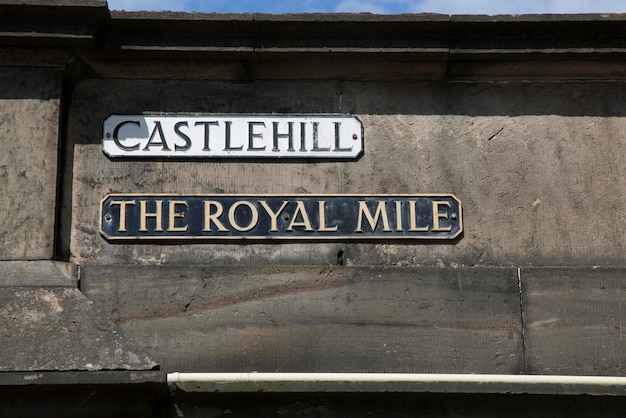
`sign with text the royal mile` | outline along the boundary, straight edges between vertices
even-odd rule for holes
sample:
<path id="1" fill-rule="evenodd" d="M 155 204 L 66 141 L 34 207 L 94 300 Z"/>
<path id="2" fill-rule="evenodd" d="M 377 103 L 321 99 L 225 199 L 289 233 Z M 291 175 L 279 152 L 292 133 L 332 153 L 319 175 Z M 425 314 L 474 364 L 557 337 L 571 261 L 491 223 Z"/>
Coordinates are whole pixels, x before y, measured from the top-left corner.
<path id="1" fill-rule="evenodd" d="M 300 240 L 317 240 L 454 239 L 463 232 L 461 203 L 455 196 L 442 194 L 416 195 L 231 195 L 227 194 L 207 195 L 174 195 L 110 194 L 101 201 L 100 222 L 101 234 L 108 240 Z"/>
<path id="2" fill-rule="evenodd" d="M 363 152 L 363 126 L 360 120 L 353 116 L 341 115 L 183 115 L 179 114 L 149 115 L 114 115 L 104 119 L 102 145 L 104 153 L 110 157 L 141 158 L 273 158 L 357 159 Z"/>

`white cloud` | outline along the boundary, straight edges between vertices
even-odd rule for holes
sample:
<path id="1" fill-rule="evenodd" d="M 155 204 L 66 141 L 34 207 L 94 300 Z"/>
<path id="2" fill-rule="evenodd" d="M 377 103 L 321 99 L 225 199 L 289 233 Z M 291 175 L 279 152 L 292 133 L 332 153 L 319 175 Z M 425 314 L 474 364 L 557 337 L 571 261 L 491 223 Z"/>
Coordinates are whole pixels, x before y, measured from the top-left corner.
<path id="1" fill-rule="evenodd" d="M 331 11 L 337 0 L 300 0 L 296 2 L 292 0 L 273 0 L 269 1 L 247 0 L 178 0 L 174 1 L 170 0 L 108 0 L 110 10 L 125 10 L 129 11 L 144 10 L 150 10 L 155 11 L 166 10 L 212 12 L 226 12 L 243 13 L 247 12 L 280 13 L 326 12 Z"/>
<path id="2" fill-rule="evenodd" d="M 129 11 L 146 10 L 184 10 L 188 5 L 184 2 L 178 2 L 174 3 L 170 0 L 108 0 L 108 5 L 110 10 L 125 10 Z"/>
<path id="3" fill-rule="evenodd" d="M 395 13 L 391 10 L 398 6 L 394 5 L 389 5 L 389 1 L 373 0 L 375 1 L 347 0 L 342 0 L 333 9 L 334 12 L 346 12 L 351 13 L 366 12 L 380 14 L 384 14 Z"/>
<path id="4" fill-rule="evenodd" d="M 491 0 L 414 0 L 409 8 L 409 12 L 431 12 L 449 14 L 509 14 L 584 13 L 601 13 L 622 12 L 626 11 L 626 2 L 620 2 L 613 0 Z"/>
<path id="5" fill-rule="evenodd" d="M 164 10 L 238 12 L 248 11 L 253 12 L 260 11 L 276 13 L 291 12 L 365 12 L 385 14 L 432 12 L 446 14 L 524 14 L 547 13 L 626 13 L 626 1 L 606 0 L 315 0 L 301 0 L 297 2 L 282 0 L 274 0 L 263 2 L 248 0 L 172 0 L 108 0 L 109 8 L 113 10 Z"/>

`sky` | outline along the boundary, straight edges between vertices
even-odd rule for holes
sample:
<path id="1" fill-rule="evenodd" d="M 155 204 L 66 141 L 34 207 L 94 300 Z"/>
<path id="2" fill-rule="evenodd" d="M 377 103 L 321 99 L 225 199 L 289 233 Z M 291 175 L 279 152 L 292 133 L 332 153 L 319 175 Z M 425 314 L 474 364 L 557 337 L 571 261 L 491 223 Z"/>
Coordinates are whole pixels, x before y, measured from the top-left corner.
<path id="1" fill-rule="evenodd" d="M 358 13 L 363 12 L 383 14 L 418 13 L 426 12 L 446 14 L 485 14 L 489 15 L 504 14 L 582 13 L 626 13 L 626 0 L 108 0 L 109 9 L 131 11 L 144 10 L 163 11 L 161 10 L 233 13 L 270 13 L 274 14 L 287 13 L 340 12 Z"/>

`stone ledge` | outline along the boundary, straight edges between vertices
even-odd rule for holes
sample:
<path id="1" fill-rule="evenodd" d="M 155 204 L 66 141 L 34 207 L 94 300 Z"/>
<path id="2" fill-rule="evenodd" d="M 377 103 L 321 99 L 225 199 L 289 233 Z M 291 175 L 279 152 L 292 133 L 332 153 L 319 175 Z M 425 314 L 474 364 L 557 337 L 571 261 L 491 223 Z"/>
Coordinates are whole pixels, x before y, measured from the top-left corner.
<path id="1" fill-rule="evenodd" d="M 93 45 L 95 36 L 100 24 L 110 17 L 106 0 L 73 0 L 69 1 L 47 0 L 0 0 L 0 45 L 28 45 L 49 46 L 82 47 Z"/>
<path id="2" fill-rule="evenodd" d="M 622 397 L 494 394 L 398 393 L 215 393 L 187 393 L 180 391 L 174 394 L 172 401 L 182 416 L 219 416 L 240 417 L 281 416 L 298 416 L 335 417 L 339 418 L 372 416 L 383 417 L 463 417 L 467 418 L 506 417 L 542 417 L 565 418 L 580 417 L 621 416 L 626 406 L 626 398 Z"/>
<path id="3" fill-rule="evenodd" d="M 166 377 L 165 373 L 157 371 L 97 371 L 93 372 L 79 371 L 67 371 L 65 372 L 4 372 L 0 373 L 0 387 L 12 386 L 51 385 L 98 385 L 125 384 L 166 383 Z"/>
<path id="4" fill-rule="evenodd" d="M 78 280 L 78 266 L 73 264 L 55 261 L 0 261 L 0 289 L 6 287 L 34 287 L 38 288 L 47 287 L 64 287 L 75 288 Z"/>
<path id="5" fill-rule="evenodd" d="M 499 394 L 567 395 L 618 396 L 626 396 L 626 387 L 622 384 L 569 384 L 518 382 L 514 383 L 496 382 L 434 382 L 430 381 L 402 382 L 331 382 L 327 381 L 307 382 L 282 381 L 278 380 L 269 382 L 184 382 L 170 383 L 170 387 L 189 393 L 213 392 L 230 393 L 262 392 L 277 393 L 350 393 L 358 392 L 369 393 L 383 393 L 387 392 L 404 393 L 425 393 L 460 394 L 464 393 Z"/>
<path id="6" fill-rule="evenodd" d="M 74 417 L 106 418 L 117 417 L 150 418 L 167 416 L 169 393 L 164 374 L 157 372 L 135 372 L 121 371 L 99 372 L 74 372 L 0 373 L 0 416 L 16 418 L 36 417 L 41 418 Z"/>
<path id="7" fill-rule="evenodd" d="M 11 48 L 40 48 L 42 66 L 69 66 L 72 78 L 96 75 L 109 78 L 199 79 L 240 80 L 273 80 L 273 70 L 284 69 L 278 76 L 292 79 L 336 79 L 349 80 L 396 79 L 413 80 L 552 80 L 556 79 L 595 80 L 624 80 L 626 76 L 618 65 L 626 54 L 626 21 L 623 14 L 465 16 L 433 14 L 408 14 L 396 15 L 316 13 L 275 15 L 166 12 L 109 12 L 106 2 L 94 0 L 60 1 L 33 1 L 1 0 L 0 5 L 0 57 L 7 66 L 37 65 L 34 61 L 13 53 Z M 45 49 L 52 47 L 74 52 L 74 57 L 48 56 Z M 508 60 L 522 62 L 522 67 L 504 68 L 484 63 L 497 64 Z M 328 67 L 325 72 L 312 71 L 310 66 L 321 63 Z M 608 71 L 601 61 L 608 61 L 611 67 Z M 174 62 L 178 71 L 168 69 Z M 299 65 L 305 57 L 311 62 Z"/>

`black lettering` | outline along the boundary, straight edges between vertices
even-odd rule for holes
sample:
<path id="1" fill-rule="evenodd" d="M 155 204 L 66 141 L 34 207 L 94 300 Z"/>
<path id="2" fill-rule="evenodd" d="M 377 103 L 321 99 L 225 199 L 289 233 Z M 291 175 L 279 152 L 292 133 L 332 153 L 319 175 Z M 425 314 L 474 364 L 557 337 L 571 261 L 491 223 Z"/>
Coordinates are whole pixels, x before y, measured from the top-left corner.
<path id="1" fill-rule="evenodd" d="M 300 147 L 299 151 L 304 152 L 306 152 L 307 151 L 305 146 L 306 130 L 306 125 L 305 121 L 300 123 L 301 137 Z"/>
<path id="2" fill-rule="evenodd" d="M 225 146 L 224 151 L 228 151 L 241 150 L 243 149 L 243 145 L 238 147 L 232 147 L 231 144 L 231 129 L 232 121 L 225 121 Z"/>
<path id="3" fill-rule="evenodd" d="M 313 147 L 312 151 L 330 151 L 330 147 L 326 148 L 319 148 L 319 143 L 318 145 L 319 137 L 318 128 L 319 122 L 313 122 Z"/>
<path id="4" fill-rule="evenodd" d="M 155 126 L 151 134 L 148 142 L 142 151 L 149 151 L 151 146 L 157 145 L 161 145 L 163 151 L 172 151 L 167 145 L 161 124 L 159 121 L 155 121 Z M 158 137 L 162 140 L 159 142 L 153 141 L 158 131 Z"/>
<path id="5" fill-rule="evenodd" d="M 336 152 L 348 151 L 352 151 L 352 145 L 348 148 L 341 148 L 340 145 L 340 128 L 341 122 L 334 122 L 335 132 L 335 147 L 333 151 Z"/>
<path id="6" fill-rule="evenodd" d="M 263 139 L 263 133 L 258 133 L 254 132 L 254 126 L 261 126 L 265 127 L 267 125 L 263 122 L 252 121 L 248 123 L 248 129 L 249 133 L 248 140 L 248 151 L 261 151 L 265 150 L 266 146 L 258 147 L 254 147 L 254 139 L 256 138 Z"/>
<path id="7" fill-rule="evenodd" d="M 175 124 L 174 130 L 177 135 L 182 139 L 185 141 L 185 145 L 180 146 L 182 145 L 175 144 L 175 151 L 184 151 L 188 150 L 191 146 L 191 140 L 189 136 L 184 133 L 180 130 L 182 126 L 188 127 L 188 122 L 184 121 L 183 122 L 179 122 Z"/>
<path id="8" fill-rule="evenodd" d="M 137 121 L 132 121 L 128 120 L 130 121 L 124 121 L 118 124 L 115 128 L 113 132 L 113 139 L 115 144 L 120 148 L 126 151 L 131 151 L 140 149 L 139 148 L 139 143 L 136 144 L 131 146 L 126 146 L 124 145 L 120 142 L 118 137 L 119 131 L 123 125 L 129 124 L 133 124 L 139 127 L 141 122 Z"/>
<path id="9" fill-rule="evenodd" d="M 212 126 L 218 126 L 220 122 L 214 121 L 199 121 L 194 124 L 194 126 L 203 125 L 204 125 L 204 144 L 203 151 L 211 151 L 210 148 L 210 140 L 209 127 Z"/>
<path id="10" fill-rule="evenodd" d="M 272 151 L 279 152 L 278 141 L 282 138 L 288 138 L 288 147 L 287 151 L 291 151 L 291 152 L 295 151 L 293 147 L 293 122 L 288 122 L 288 133 L 278 133 L 278 128 L 279 122 L 273 122 L 273 147 Z"/>

